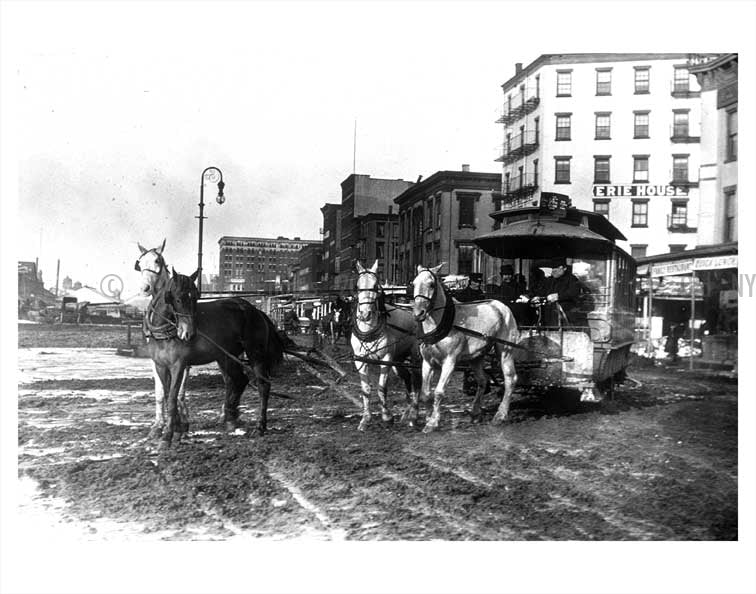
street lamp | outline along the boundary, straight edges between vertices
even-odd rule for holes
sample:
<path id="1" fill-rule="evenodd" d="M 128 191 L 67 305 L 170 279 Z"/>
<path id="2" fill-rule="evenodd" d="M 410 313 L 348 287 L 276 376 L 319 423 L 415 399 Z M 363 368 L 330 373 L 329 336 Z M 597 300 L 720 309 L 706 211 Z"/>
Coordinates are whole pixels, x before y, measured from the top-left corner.
<path id="1" fill-rule="evenodd" d="M 223 174 L 219 168 L 212 166 L 204 169 L 202 173 L 200 189 L 199 216 L 199 232 L 198 255 L 198 266 L 197 287 L 200 294 L 202 287 L 202 258 L 203 240 L 204 200 L 204 187 L 206 174 L 211 171 L 216 172 L 220 178 L 217 184 L 218 188 L 218 193 L 216 200 L 219 205 L 225 202 L 224 190 L 225 184 L 223 180 Z"/>

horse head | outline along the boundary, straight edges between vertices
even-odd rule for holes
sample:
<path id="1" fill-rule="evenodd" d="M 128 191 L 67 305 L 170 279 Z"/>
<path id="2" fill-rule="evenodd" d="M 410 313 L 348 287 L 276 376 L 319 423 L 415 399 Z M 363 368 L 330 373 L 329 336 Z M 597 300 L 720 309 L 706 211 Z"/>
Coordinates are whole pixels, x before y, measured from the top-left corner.
<path id="1" fill-rule="evenodd" d="M 357 301 L 356 320 L 360 322 L 369 322 L 375 317 L 376 319 L 381 312 L 383 297 L 383 290 L 379 283 L 377 274 L 378 266 L 378 260 L 376 260 L 371 268 L 366 268 L 358 261 L 356 265 L 358 273 L 357 284 Z"/>
<path id="2" fill-rule="evenodd" d="M 172 308 L 176 318 L 177 337 L 188 342 L 196 333 L 196 315 L 199 292 L 195 283 L 198 271 L 189 276 L 179 274 L 174 269 L 167 286 L 165 293 L 165 299 L 166 305 Z"/>
<path id="3" fill-rule="evenodd" d="M 437 266 L 430 268 L 418 265 L 417 270 L 417 275 L 412 282 L 413 286 L 413 311 L 416 321 L 420 322 L 424 321 L 433 309 L 433 305 L 436 295 L 438 286 L 440 282 L 437 275 L 446 262 L 443 262 Z"/>
<path id="4" fill-rule="evenodd" d="M 141 273 L 141 290 L 144 295 L 156 295 L 165 285 L 169 277 L 167 267 L 162 254 L 166 243 L 164 238 L 163 242 L 159 247 L 151 249 L 144 248 L 141 244 L 137 244 L 141 252 L 140 256 L 135 263 L 135 270 Z"/>

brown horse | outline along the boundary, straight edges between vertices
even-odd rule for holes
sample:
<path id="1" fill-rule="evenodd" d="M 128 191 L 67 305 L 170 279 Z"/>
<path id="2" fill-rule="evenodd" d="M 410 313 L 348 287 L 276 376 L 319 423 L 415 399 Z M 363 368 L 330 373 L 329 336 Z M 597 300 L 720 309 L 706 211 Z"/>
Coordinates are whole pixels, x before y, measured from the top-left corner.
<path id="1" fill-rule="evenodd" d="M 170 445 L 174 432 L 181 434 L 187 431 L 187 423 L 182 417 L 178 396 L 188 366 L 206 364 L 216 361 L 221 370 L 226 388 L 224 419 L 227 431 L 239 427 L 239 404 L 241 396 L 249 381 L 239 357 L 245 354 L 255 377 L 261 399 L 256 434 L 263 435 L 267 429 L 267 410 L 270 391 L 270 373 L 283 359 L 284 346 L 272 321 L 262 312 L 241 298 L 232 298 L 198 303 L 199 294 L 194 283 L 196 273 L 190 277 L 173 272 L 163 289 L 154 294 L 145 322 L 146 329 L 154 335 L 148 341 L 148 348 L 164 390 L 165 425 L 162 431 L 162 440 Z"/>
<path id="2" fill-rule="evenodd" d="M 458 361 L 469 361 L 477 381 L 477 390 L 472 404 L 471 415 L 475 423 L 481 418 L 481 400 L 489 381 L 484 369 L 485 355 L 492 347 L 496 349 L 505 383 L 503 398 L 493 419 L 495 423 L 503 422 L 507 416 L 511 397 L 517 378 L 510 345 L 516 343 L 520 334 L 511 310 L 499 301 L 491 300 L 468 303 L 457 303 L 449 294 L 437 275 L 443 264 L 433 268 L 418 266 L 417 275 L 413 281 L 415 318 L 421 325 L 419 337 L 422 360 L 422 396 L 427 402 L 430 398 L 432 371 L 440 368 L 440 375 L 434 391 L 433 411 L 424 428 L 424 432 L 430 432 L 438 427 L 440 420 L 440 408 L 445 388 Z M 416 398 L 413 415 L 417 415 L 418 402 Z"/>

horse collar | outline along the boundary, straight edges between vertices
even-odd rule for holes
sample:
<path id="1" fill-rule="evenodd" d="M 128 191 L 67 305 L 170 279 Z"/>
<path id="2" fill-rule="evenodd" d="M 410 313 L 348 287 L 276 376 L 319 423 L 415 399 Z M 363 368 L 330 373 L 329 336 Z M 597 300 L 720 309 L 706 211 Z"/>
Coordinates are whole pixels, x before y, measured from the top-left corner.
<path id="1" fill-rule="evenodd" d="M 157 305 L 161 302 L 165 307 L 166 313 L 169 308 L 165 302 L 164 295 L 165 291 L 163 291 L 151 300 L 143 319 L 143 333 L 146 338 L 152 338 L 156 340 L 169 340 L 177 337 L 177 326 L 163 313 L 157 311 Z M 162 322 L 155 322 L 154 319 L 156 315 L 160 318 L 162 318 Z"/>
<path id="2" fill-rule="evenodd" d="M 422 326 L 420 326 L 418 336 L 419 340 L 424 344 L 429 345 L 435 344 L 440 341 L 448 335 L 452 328 L 455 314 L 455 307 L 451 295 L 447 292 L 445 287 L 441 285 L 446 299 L 441 320 L 438 325 L 434 329 L 427 333 L 422 333 Z"/>

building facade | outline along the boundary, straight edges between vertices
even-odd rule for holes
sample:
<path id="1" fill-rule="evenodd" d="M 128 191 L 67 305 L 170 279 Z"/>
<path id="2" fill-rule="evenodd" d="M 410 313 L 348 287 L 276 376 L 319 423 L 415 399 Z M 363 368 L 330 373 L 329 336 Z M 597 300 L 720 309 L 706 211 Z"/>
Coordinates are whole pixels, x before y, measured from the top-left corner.
<path id="1" fill-rule="evenodd" d="M 483 273 L 486 284 L 498 282 L 498 263 L 481 251 L 473 242 L 473 238 L 494 229 L 494 221 L 489 215 L 498 209 L 495 195 L 501 187 L 501 175 L 497 173 L 470 172 L 464 165 L 462 171 L 440 171 L 410 187 L 395 199 L 398 209 L 399 225 L 397 255 L 397 283 L 407 284 L 414 278 L 417 265 L 433 266 L 445 261 L 449 266 L 442 270 L 442 274 L 469 274 L 475 272 Z"/>
<path id="2" fill-rule="evenodd" d="M 340 271 L 340 264 L 339 253 L 341 242 L 341 204 L 327 203 L 320 209 L 323 216 L 323 226 L 321 230 L 323 250 L 322 264 L 323 272 L 323 276 L 322 283 L 324 288 L 330 289 L 334 288 L 335 280 Z"/>
<path id="3" fill-rule="evenodd" d="M 291 276 L 292 270 L 297 261 L 299 251 L 304 247 L 310 245 L 322 245 L 319 240 L 303 240 L 298 237 L 291 239 L 281 236 L 274 238 L 224 236 L 219 239 L 220 260 L 219 265 L 219 274 L 222 291 L 272 293 L 289 292 L 291 288 Z"/>
<path id="4" fill-rule="evenodd" d="M 700 85 L 690 71 L 689 54 L 675 54 L 566 54 L 542 55 L 525 68 L 517 63 L 515 75 L 503 84 L 504 105 L 497 123 L 504 125 L 502 145 L 497 148 L 496 160 L 502 163 L 502 200 L 526 202 L 537 199 L 543 190 L 568 194 L 577 208 L 599 212 L 608 217 L 629 239 L 619 245 L 636 257 L 691 248 L 698 244 L 699 184 L 701 121 Z"/>
<path id="5" fill-rule="evenodd" d="M 728 54 L 721 56 L 692 56 L 690 70 L 696 77 L 701 87 L 701 160 L 699 182 L 700 201 L 698 242 L 701 246 L 737 241 L 737 178 L 738 134 L 738 54 Z"/>
<path id="6" fill-rule="evenodd" d="M 342 197 L 340 216 L 340 235 L 333 278 L 329 278 L 329 288 L 341 290 L 352 290 L 356 279 L 354 263 L 363 256 L 368 259 L 381 248 L 384 257 L 391 251 L 387 246 L 391 231 L 390 227 L 391 217 L 383 219 L 371 215 L 388 215 L 392 213 L 394 199 L 413 184 L 401 179 L 386 179 L 372 178 L 368 175 L 352 174 L 341 183 Z M 393 264 L 384 262 L 379 264 L 385 272 L 391 269 Z M 379 229 L 383 229 L 384 237 L 376 237 Z"/>

